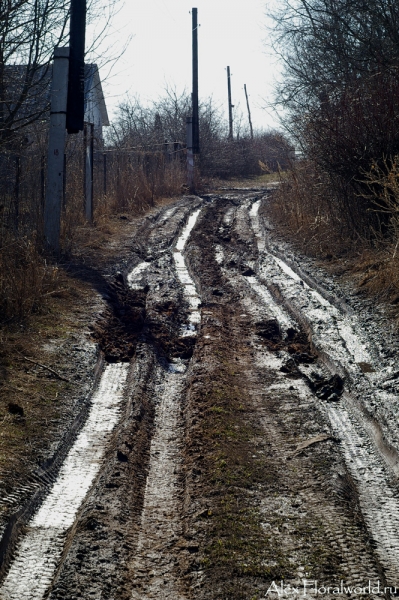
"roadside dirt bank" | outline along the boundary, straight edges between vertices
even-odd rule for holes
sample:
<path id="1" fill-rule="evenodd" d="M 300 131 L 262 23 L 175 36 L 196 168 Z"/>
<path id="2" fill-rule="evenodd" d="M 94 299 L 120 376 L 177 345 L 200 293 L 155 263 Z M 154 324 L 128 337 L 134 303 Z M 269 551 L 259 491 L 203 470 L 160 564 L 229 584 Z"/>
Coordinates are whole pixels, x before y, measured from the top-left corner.
<path id="1" fill-rule="evenodd" d="M 24 468 L 4 471 L 13 501 L 1 500 L 4 531 L 1 598 L 102 599 L 256 599 L 279 596 L 274 585 L 284 581 L 287 597 L 303 597 L 303 581 L 317 581 L 328 593 L 308 585 L 307 596 L 349 597 L 341 585 L 375 588 L 364 597 L 390 597 L 387 587 L 399 586 L 399 511 L 397 482 L 399 441 L 396 356 L 399 340 L 384 312 L 345 289 L 310 260 L 295 253 L 274 231 L 267 212 L 271 189 L 224 190 L 202 197 L 186 196 L 129 224 L 96 266 L 94 254 L 69 268 L 86 289 L 86 307 L 81 304 L 82 321 L 74 321 L 74 339 L 67 329 L 64 343 L 36 362 L 50 366 L 59 376 L 36 364 L 31 366 L 59 386 L 59 417 L 45 443 L 37 441 Z M 42 463 L 33 488 L 26 484 L 35 467 L 33 458 L 40 448 L 41 457 L 58 456 L 51 464 Z M 12 427 L 27 427 L 28 403 L 22 415 L 13 415 Z M 106 382 L 107 369 L 118 371 L 112 392 Z M 73 511 L 62 503 L 67 494 L 80 499 Z M 95 416 L 110 408 L 116 422 Z M 10 516 L 18 515 L 20 527 L 11 527 Z M 37 538 L 40 527 L 40 543 L 28 544 L 29 535 Z M 90 457 L 93 442 L 99 453 Z M 81 480 L 86 469 L 92 479 Z M 26 564 L 43 565 L 28 570 Z"/>

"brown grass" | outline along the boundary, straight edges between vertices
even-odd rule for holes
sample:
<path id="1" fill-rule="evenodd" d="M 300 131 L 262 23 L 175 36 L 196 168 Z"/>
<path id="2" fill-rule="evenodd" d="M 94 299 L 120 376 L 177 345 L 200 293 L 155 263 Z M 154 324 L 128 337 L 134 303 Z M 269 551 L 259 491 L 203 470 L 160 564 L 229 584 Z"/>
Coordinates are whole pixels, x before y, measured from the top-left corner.
<path id="1" fill-rule="evenodd" d="M 345 276 L 351 280 L 360 292 L 389 305 L 392 313 L 399 320 L 399 219 L 399 159 L 395 158 L 393 162 L 384 161 L 382 167 L 375 164 L 369 173 L 364 174 L 365 182 L 369 187 L 369 194 L 367 198 L 375 207 L 376 212 L 381 211 L 390 217 L 388 227 L 373 230 L 373 238 L 362 237 L 352 229 L 350 217 L 345 213 L 345 200 L 334 195 L 328 176 L 317 170 L 311 162 L 302 161 L 286 174 L 274 195 L 271 207 L 273 219 L 285 236 L 289 238 L 300 251 L 324 261 L 323 265 L 336 274 Z"/>
<path id="2" fill-rule="evenodd" d="M 42 312 L 47 300 L 57 288 L 58 282 L 58 270 L 56 266 L 48 264 L 38 250 L 34 239 L 27 237 L 9 237 L 3 240 L 3 245 L 0 251 L 0 322 L 20 321 L 29 317 L 33 314 Z"/>

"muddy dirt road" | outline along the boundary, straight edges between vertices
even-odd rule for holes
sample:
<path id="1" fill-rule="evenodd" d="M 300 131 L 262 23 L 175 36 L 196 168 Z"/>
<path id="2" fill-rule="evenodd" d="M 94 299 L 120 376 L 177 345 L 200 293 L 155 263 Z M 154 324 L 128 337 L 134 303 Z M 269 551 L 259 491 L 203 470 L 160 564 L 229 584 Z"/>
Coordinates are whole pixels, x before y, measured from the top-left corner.
<path id="1" fill-rule="evenodd" d="M 344 290 L 310 261 L 294 255 L 287 244 L 276 235 L 267 215 L 271 189 L 233 190 L 203 198 L 189 196 L 142 219 L 123 268 L 108 278 L 101 317 L 94 325 L 93 339 L 99 349 L 98 375 L 87 408 L 63 458 L 49 474 L 45 492 L 36 490 L 18 506 L 18 491 L 1 502 L 15 504 L 3 528 L 0 598 L 4 600 L 78 599 L 115 600 L 259 599 L 265 597 L 391 597 L 399 586 L 399 450 L 397 340 L 382 312 Z"/>

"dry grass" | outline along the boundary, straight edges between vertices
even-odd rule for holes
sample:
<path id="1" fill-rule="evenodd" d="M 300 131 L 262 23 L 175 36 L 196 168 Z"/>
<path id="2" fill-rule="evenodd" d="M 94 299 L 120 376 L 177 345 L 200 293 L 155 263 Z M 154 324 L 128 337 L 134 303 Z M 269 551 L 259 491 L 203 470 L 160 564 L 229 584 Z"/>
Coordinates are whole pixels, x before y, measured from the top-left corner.
<path id="1" fill-rule="evenodd" d="M 335 255 L 347 249 L 349 241 L 349 232 L 346 224 L 340 219 L 338 202 L 332 193 L 330 183 L 327 176 L 318 172 L 310 162 L 301 161 L 295 165 L 293 169 L 285 173 L 278 188 L 275 193 L 271 207 L 274 219 L 305 251 L 317 256 L 324 255 Z"/>
<path id="2" fill-rule="evenodd" d="M 58 378 L 51 372 L 25 359 L 30 358 L 38 363 L 50 366 L 58 373 L 64 374 L 69 365 L 62 353 L 63 346 L 71 335 L 78 335 L 90 316 L 83 313 L 86 303 L 92 302 L 93 293 L 88 285 L 70 278 L 61 269 L 57 276 L 57 292 L 48 296 L 42 310 L 21 321 L 12 321 L 0 328 L 0 420 L 1 424 L 0 449 L 0 478 L 6 488 L 15 486 L 22 482 L 27 472 L 40 461 L 44 451 L 54 439 L 58 431 L 58 424 L 66 409 L 67 398 L 74 389 L 74 385 Z"/>
<path id="3" fill-rule="evenodd" d="M 399 183 L 399 158 L 392 161 L 383 161 L 382 167 L 375 164 L 369 173 L 364 176 L 369 188 L 369 194 L 366 199 L 375 206 L 375 211 L 383 213 L 388 217 L 388 226 L 374 230 L 372 238 L 361 237 L 351 226 L 351 220 L 345 212 L 345 200 L 334 196 L 328 177 L 322 174 L 309 162 L 302 161 L 286 174 L 274 195 L 271 207 L 274 221 L 282 232 L 304 253 L 323 260 L 323 265 L 333 272 L 350 278 L 359 291 L 389 305 L 392 313 L 399 319 Z"/>
<path id="4" fill-rule="evenodd" d="M 34 240 L 24 237 L 14 237 L 10 236 L 4 240 L 0 252 L 0 322 L 20 321 L 29 317 L 33 314 L 42 312 L 48 299 L 57 288 L 58 282 L 58 270 L 56 266 L 49 265 L 39 252 Z"/>
<path id="5" fill-rule="evenodd" d="M 227 178 L 229 179 L 211 178 L 203 177 L 201 180 L 201 184 L 202 188 L 216 190 L 226 188 L 230 188 L 263 187 L 271 183 L 279 183 L 284 180 L 287 172 L 273 172 L 271 173 L 265 173 L 261 175 L 244 178 Z"/>

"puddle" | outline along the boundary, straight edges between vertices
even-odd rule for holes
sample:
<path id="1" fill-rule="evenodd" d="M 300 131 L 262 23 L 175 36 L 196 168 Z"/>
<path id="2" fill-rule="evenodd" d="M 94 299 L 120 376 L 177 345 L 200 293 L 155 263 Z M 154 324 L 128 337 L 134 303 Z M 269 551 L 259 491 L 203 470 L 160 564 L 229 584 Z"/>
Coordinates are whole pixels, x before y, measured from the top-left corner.
<path id="1" fill-rule="evenodd" d="M 184 258 L 183 251 L 191 232 L 195 225 L 202 209 L 196 209 L 190 216 L 176 244 L 174 253 L 173 254 L 177 276 L 183 287 L 184 296 L 189 305 L 189 309 L 188 324 L 184 325 L 181 332 L 182 337 L 195 336 L 197 332 L 197 326 L 201 321 L 201 317 L 199 309 L 201 302 L 194 283 L 190 275 Z"/>
<path id="2" fill-rule="evenodd" d="M 375 372 L 375 370 L 372 366 L 372 365 L 366 362 L 361 362 L 357 363 L 358 366 L 363 373 L 371 373 Z"/>
<path id="3" fill-rule="evenodd" d="M 73 525 L 78 511 L 96 476 L 99 472 L 109 436 L 119 419 L 123 394 L 129 367 L 125 362 L 106 366 L 98 388 L 93 395 L 92 404 L 88 418 L 66 458 L 53 487 L 41 506 L 26 527 L 26 534 L 17 547 L 10 569 L 0 589 L 1 600 L 41 600 L 51 582 L 62 553 L 67 531 Z"/>

